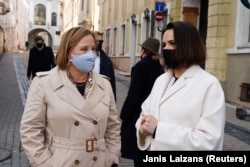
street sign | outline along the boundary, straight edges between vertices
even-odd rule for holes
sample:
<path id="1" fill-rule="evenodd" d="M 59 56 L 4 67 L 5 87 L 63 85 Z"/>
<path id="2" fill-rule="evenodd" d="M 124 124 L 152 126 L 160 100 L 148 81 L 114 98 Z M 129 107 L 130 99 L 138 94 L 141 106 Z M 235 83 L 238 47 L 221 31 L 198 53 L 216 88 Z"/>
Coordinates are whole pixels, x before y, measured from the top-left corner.
<path id="1" fill-rule="evenodd" d="M 164 11 L 165 3 L 163 2 L 155 2 L 155 11 L 159 12 L 163 12 Z"/>
<path id="2" fill-rule="evenodd" d="M 160 22 L 164 21 L 163 20 L 163 14 L 160 12 L 156 12 L 154 17 L 155 21 Z"/>

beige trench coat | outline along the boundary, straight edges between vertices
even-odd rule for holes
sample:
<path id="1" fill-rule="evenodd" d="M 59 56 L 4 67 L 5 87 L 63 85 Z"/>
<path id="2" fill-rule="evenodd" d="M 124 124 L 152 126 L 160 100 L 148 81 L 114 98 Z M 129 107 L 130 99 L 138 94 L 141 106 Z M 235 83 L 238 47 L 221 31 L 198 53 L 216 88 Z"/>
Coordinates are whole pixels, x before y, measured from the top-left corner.
<path id="1" fill-rule="evenodd" d="M 33 80 L 29 90 L 25 108 L 22 118 L 20 132 L 22 145 L 28 157 L 31 166 L 58 167 L 70 167 L 77 166 L 100 167 L 102 166 L 109 167 L 114 163 L 119 163 L 120 155 L 120 125 L 112 89 L 108 80 L 93 72 L 91 83 L 94 83 L 89 90 L 86 99 L 81 95 L 71 81 L 68 79 L 66 71 L 61 71 L 56 67 L 48 72 L 42 72 Z"/>

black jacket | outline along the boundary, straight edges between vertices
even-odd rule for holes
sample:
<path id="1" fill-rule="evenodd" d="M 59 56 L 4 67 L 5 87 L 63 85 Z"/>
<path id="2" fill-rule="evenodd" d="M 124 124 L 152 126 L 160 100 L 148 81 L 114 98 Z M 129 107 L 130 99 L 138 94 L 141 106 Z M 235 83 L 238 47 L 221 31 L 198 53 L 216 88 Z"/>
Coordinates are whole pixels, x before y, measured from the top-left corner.
<path id="1" fill-rule="evenodd" d="M 138 160 L 138 154 L 139 150 L 137 146 L 136 131 L 135 124 L 141 112 L 141 105 L 146 98 L 147 98 L 150 93 L 152 88 L 155 81 L 158 76 L 164 73 L 164 70 L 162 66 L 159 61 L 153 61 L 150 56 L 146 56 L 133 67 L 131 73 L 131 78 L 130 85 L 126 99 L 121 110 L 120 118 L 122 119 L 121 134 L 121 139 L 122 147 L 121 151 L 122 153 L 122 157 L 130 159 Z"/>
<path id="2" fill-rule="evenodd" d="M 115 81 L 116 82 L 114 70 L 111 59 L 107 56 L 105 52 L 101 49 L 100 52 L 100 74 L 104 75 L 110 78 L 110 81 L 114 95 L 114 96 L 116 100 L 116 85 Z"/>
<path id="3" fill-rule="evenodd" d="M 51 69 L 55 66 L 54 55 L 51 47 L 44 46 L 44 48 L 40 51 L 35 47 L 34 47 L 30 50 L 28 63 L 27 76 L 30 77 L 32 73 L 32 77 L 33 79 L 36 75 L 36 72 L 45 71 L 47 71 Z"/>

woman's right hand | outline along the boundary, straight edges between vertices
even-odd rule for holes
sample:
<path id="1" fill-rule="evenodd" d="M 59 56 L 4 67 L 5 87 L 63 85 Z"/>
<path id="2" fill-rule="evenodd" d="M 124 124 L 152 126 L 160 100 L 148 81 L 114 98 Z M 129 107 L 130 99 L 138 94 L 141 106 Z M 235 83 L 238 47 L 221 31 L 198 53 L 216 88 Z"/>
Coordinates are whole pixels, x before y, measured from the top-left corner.
<path id="1" fill-rule="evenodd" d="M 146 136 L 150 134 L 151 135 L 153 135 L 155 129 L 157 125 L 158 121 L 153 115 L 150 115 L 142 113 L 141 118 L 141 124 L 139 129 L 140 133 L 144 136 Z"/>

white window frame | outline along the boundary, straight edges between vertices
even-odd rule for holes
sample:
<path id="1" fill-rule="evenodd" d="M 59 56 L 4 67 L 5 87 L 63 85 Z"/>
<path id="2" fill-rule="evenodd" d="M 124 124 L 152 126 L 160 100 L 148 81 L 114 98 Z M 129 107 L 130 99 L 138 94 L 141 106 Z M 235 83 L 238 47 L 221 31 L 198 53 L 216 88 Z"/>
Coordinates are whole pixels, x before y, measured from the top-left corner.
<path id="1" fill-rule="evenodd" d="M 235 31 L 234 46 L 231 48 L 227 49 L 227 54 L 239 54 L 250 53 L 250 38 L 249 40 L 250 34 L 250 10 L 244 6 L 241 2 L 242 1 L 237 1 L 237 5 L 236 20 Z"/>
<path id="2" fill-rule="evenodd" d="M 151 15 L 152 11 L 150 9 L 149 15 L 149 19 L 147 20 L 144 15 L 144 11 L 141 15 L 141 19 L 140 17 L 141 21 L 141 42 L 139 43 L 143 43 L 147 38 L 151 36 L 151 18 L 152 20 Z"/>
<path id="3" fill-rule="evenodd" d="M 125 56 L 125 51 L 126 37 L 126 25 L 127 27 L 126 23 L 122 23 L 120 26 L 120 31 L 118 32 L 119 36 L 119 43 L 118 41 L 119 49 L 119 56 Z"/>

